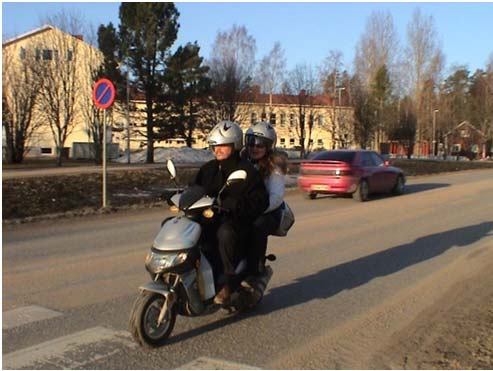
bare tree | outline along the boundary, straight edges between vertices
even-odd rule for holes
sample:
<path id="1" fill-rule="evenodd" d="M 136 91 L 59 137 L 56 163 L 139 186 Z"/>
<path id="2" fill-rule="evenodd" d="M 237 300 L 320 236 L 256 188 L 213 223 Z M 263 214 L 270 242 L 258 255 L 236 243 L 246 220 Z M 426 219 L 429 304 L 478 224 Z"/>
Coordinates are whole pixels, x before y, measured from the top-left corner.
<path id="1" fill-rule="evenodd" d="M 246 91 L 252 81 L 255 64 L 256 43 L 254 38 L 249 34 L 245 26 L 240 26 L 234 25 L 229 31 L 218 32 L 212 48 L 210 60 L 206 64 L 210 67 L 209 74 L 213 91 L 213 98 L 216 104 L 216 117 L 233 121 L 242 121 L 237 109 L 238 107 L 238 100 L 242 92 Z"/>
<path id="2" fill-rule="evenodd" d="M 22 163 L 27 150 L 26 145 L 31 138 L 35 130 L 40 126 L 42 121 L 36 119 L 34 113 L 42 82 L 42 76 L 34 72 L 35 61 L 34 48 L 28 45 L 18 49 L 13 46 L 3 48 L 2 63 L 2 82 L 3 98 L 2 125 L 4 129 L 6 148 L 6 159 L 8 163 Z M 14 59 L 19 57 L 19 61 Z M 20 51 L 20 55 L 16 53 Z"/>
<path id="3" fill-rule="evenodd" d="M 493 72 L 491 69 L 493 65 L 487 66 L 486 71 L 479 69 L 471 76 L 470 83 L 468 104 L 469 112 L 469 122 L 483 134 L 482 140 L 483 140 L 481 152 L 482 157 L 485 158 L 488 151 L 487 147 L 492 145 L 493 133 Z"/>
<path id="4" fill-rule="evenodd" d="M 84 120 L 87 125 L 85 129 L 88 136 L 88 143 L 92 140 L 91 149 L 96 164 L 102 164 L 103 140 L 103 122 L 104 116 L 102 110 L 98 109 L 93 103 L 92 94 L 84 94 L 81 98 L 81 110 Z M 85 78 L 83 84 L 92 87 L 101 77 L 109 77 L 111 81 L 115 80 L 105 73 L 102 53 L 98 49 L 90 48 L 85 54 L 84 63 L 81 63 L 81 77 Z M 92 45 L 98 45 L 97 36 L 93 27 L 87 25 L 87 37 L 86 41 Z M 106 121 L 112 121 L 113 108 L 108 108 L 110 120 Z"/>
<path id="5" fill-rule="evenodd" d="M 312 134 L 314 123 L 314 119 L 317 113 L 313 103 L 314 98 L 320 91 L 317 77 L 315 71 L 312 67 L 305 64 L 298 64 L 289 74 L 288 79 L 284 84 L 284 88 L 285 92 L 297 96 L 297 120 L 295 128 L 295 132 L 299 139 L 299 144 L 301 153 L 301 157 L 304 157 L 306 152 L 310 152 L 312 145 Z"/>
<path id="6" fill-rule="evenodd" d="M 281 85 L 283 81 L 286 67 L 286 58 L 280 43 L 276 42 L 270 52 L 260 60 L 257 71 L 257 81 L 263 92 L 271 94 L 280 90 Z"/>
<path id="7" fill-rule="evenodd" d="M 354 58 L 355 71 L 362 83 L 363 88 L 368 88 L 375 79 L 378 70 L 385 64 L 388 70 L 393 73 L 398 54 L 398 49 L 399 45 L 398 40 L 397 31 L 394 25 L 392 15 L 388 12 L 373 12 L 367 21 L 365 29 L 356 47 L 355 60 Z"/>
<path id="8" fill-rule="evenodd" d="M 331 96 L 335 96 L 337 92 L 337 87 L 341 85 L 342 78 L 343 62 L 343 53 L 339 50 L 330 50 L 328 55 L 323 62 L 321 67 L 319 68 L 320 80 L 323 87 L 323 91 Z"/>
<path id="9" fill-rule="evenodd" d="M 433 81 L 435 85 L 438 85 L 438 78 L 443 66 L 444 57 L 437 39 L 437 35 L 435 30 L 434 21 L 432 16 L 427 17 L 423 15 L 419 9 L 416 9 L 412 19 L 407 28 L 407 46 L 405 50 L 406 70 L 410 78 L 411 86 L 410 93 L 414 99 L 416 111 L 417 132 L 418 154 L 422 154 L 421 146 L 423 139 L 423 131 L 425 118 L 431 114 L 423 109 L 423 90 L 426 81 Z"/>
<path id="10" fill-rule="evenodd" d="M 331 50 L 319 69 L 320 79 L 324 93 L 330 96 L 332 101 L 332 110 L 329 111 L 330 125 L 328 129 L 331 134 L 332 139 L 332 149 L 335 149 L 337 145 L 335 138 L 345 138 L 347 134 L 344 129 L 346 125 L 339 125 L 341 121 L 340 107 L 336 109 L 335 103 L 341 92 L 347 88 L 342 86 L 344 74 L 342 73 L 343 65 L 343 53 L 338 50 Z M 340 106 L 339 99 L 338 102 Z"/>
<path id="11" fill-rule="evenodd" d="M 84 86 L 79 74 L 80 64 L 83 59 L 81 44 L 84 43 L 81 39 L 84 29 L 82 22 L 78 17 L 62 11 L 47 19 L 46 23 L 56 26 L 50 32 L 46 32 L 42 39 L 36 47 L 36 57 L 39 61 L 36 65 L 38 73 L 43 76 L 43 87 L 40 91 L 40 112 L 49 125 L 57 150 L 57 165 L 61 167 L 64 155 L 64 145 L 67 138 L 72 132 L 76 124 L 76 119 L 80 112 L 80 99 L 90 86 Z"/>

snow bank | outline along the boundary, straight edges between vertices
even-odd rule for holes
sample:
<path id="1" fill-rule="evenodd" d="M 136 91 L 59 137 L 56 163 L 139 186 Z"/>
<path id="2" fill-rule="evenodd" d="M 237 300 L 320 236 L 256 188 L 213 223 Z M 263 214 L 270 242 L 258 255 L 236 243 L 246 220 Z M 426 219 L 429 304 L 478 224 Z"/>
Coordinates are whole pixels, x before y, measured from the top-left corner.
<path id="1" fill-rule="evenodd" d="M 214 158 L 213 154 L 209 150 L 199 149 L 195 149 L 187 147 L 183 147 L 179 148 L 155 148 L 154 153 L 154 163 L 165 163 L 168 159 L 172 159 L 176 163 L 192 164 L 195 163 L 204 163 Z M 131 163 L 146 163 L 146 149 L 138 151 L 131 152 Z M 113 161 L 123 163 L 127 163 L 128 155 L 124 153 L 124 155 Z"/>

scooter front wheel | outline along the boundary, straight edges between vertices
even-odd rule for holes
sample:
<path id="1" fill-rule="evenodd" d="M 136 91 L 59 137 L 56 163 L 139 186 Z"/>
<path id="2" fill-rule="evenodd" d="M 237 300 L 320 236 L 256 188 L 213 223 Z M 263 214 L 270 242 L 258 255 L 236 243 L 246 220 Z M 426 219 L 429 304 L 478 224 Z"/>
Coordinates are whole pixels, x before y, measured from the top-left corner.
<path id="1" fill-rule="evenodd" d="M 142 346 L 153 347 L 158 347 L 164 345 L 168 339 L 174 327 L 176 319 L 176 311 L 174 306 L 168 309 L 159 325 L 158 324 L 158 319 L 166 299 L 163 295 L 152 292 L 142 291 L 135 301 L 132 310 L 130 318 L 130 330 L 134 339 Z"/>

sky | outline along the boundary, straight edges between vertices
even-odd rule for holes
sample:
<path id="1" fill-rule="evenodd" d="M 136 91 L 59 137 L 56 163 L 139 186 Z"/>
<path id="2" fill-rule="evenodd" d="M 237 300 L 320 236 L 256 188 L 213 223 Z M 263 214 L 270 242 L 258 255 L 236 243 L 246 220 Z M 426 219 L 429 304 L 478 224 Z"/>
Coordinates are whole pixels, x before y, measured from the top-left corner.
<path id="1" fill-rule="evenodd" d="M 275 42 L 280 42 L 286 57 L 288 70 L 293 69 L 297 64 L 320 65 L 328 55 L 330 50 L 341 50 L 345 67 L 351 72 L 356 45 L 361 37 L 370 14 L 374 11 L 390 11 L 398 32 L 401 44 L 405 44 L 406 28 L 417 6 L 424 15 L 433 16 L 438 37 L 446 58 L 446 71 L 455 65 L 464 65 L 472 72 L 479 68 L 485 69 L 489 57 L 493 52 L 493 2 L 339 2 L 176 2 L 176 6 L 180 14 L 179 20 L 180 28 L 174 47 L 196 40 L 201 48 L 201 55 L 208 58 L 218 31 L 227 31 L 234 25 L 245 26 L 257 45 L 256 59 L 259 60 L 270 52 Z M 93 25 L 95 29 L 101 24 L 112 22 L 115 26 L 119 24 L 118 11 L 120 2 L 2 2 L 2 39 L 5 40 L 39 27 L 42 23 L 42 19 L 63 10 L 70 14 L 78 14 L 85 21 Z"/>

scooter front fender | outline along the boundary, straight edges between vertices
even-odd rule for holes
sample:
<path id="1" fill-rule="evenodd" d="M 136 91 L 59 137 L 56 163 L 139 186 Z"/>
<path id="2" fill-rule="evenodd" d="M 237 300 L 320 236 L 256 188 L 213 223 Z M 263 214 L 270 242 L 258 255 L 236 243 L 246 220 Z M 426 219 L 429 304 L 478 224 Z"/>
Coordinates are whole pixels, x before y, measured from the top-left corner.
<path id="1" fill-rule="evenodd" d="M 143 291 L 147 291 L 157 293 L 163 295 L 166 299 L 170 293 L 169 289 L 164 283 L 160 282 L 150 282 L 141 286 L 140 285 L 139 290 Z"/>

